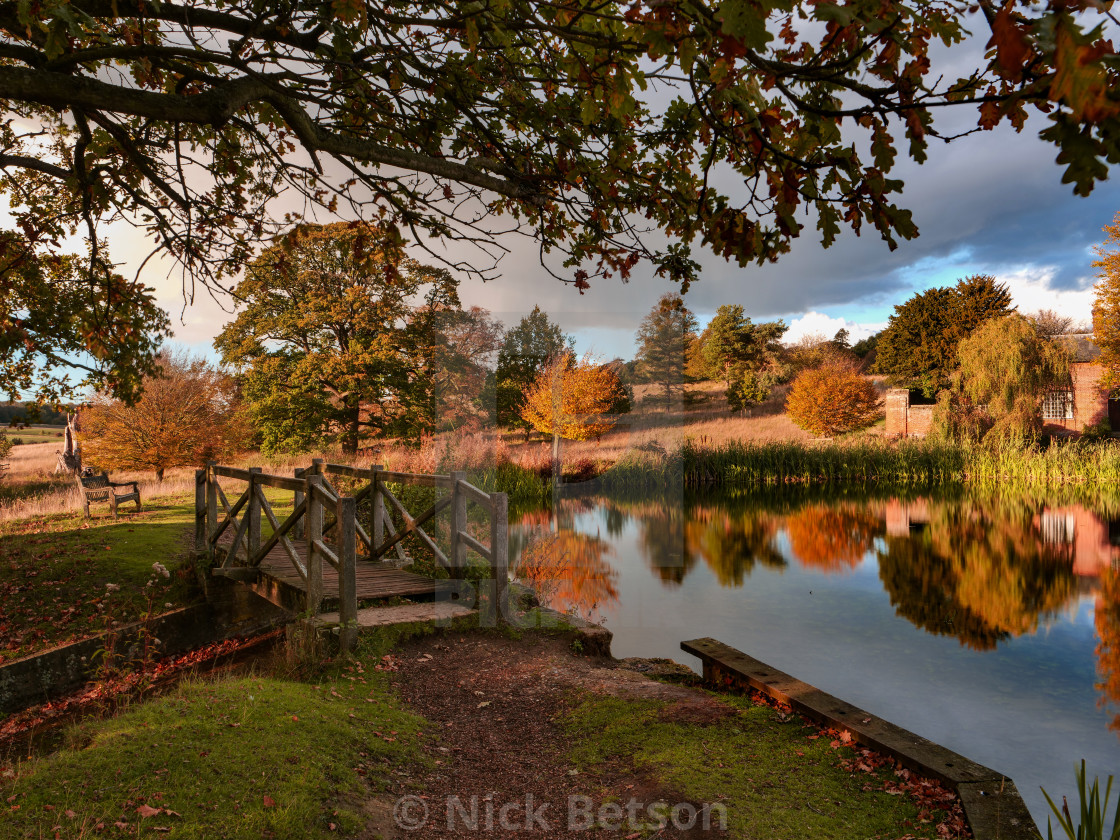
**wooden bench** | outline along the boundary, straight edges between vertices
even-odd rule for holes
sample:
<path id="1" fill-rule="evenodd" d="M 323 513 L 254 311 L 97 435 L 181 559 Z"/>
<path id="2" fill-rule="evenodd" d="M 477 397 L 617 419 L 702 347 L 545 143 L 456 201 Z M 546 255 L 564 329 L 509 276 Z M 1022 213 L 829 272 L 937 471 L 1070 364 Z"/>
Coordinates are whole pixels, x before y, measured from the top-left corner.
<path id="1" fill-rule="evenodd" d="M 137 510 L 141 509 L 140 495 L 137 482 L 116 483 L 109 481 L 107 473 L 79 476 L 77 478 L 82 493 L 85 518 L 90 518 L 90 502 L 108 502 L 115 519 L 118 514 L 118 506 L 120 502 L 135 501 Z M 131 492 L 120 492 L 115 488 L 126 488 L 131 487 Z"/>

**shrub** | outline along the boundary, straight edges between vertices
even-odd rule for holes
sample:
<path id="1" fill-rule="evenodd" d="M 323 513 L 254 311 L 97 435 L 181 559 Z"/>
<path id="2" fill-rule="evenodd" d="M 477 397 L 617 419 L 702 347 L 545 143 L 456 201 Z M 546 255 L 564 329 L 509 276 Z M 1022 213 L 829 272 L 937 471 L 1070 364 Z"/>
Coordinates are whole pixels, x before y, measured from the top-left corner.
<path id="1" fill-rule="evenodd" d="M 863 429 L 873 424 L 881 415 L 879 392 L 869 379 L 857 374 L 852 365 L 841 362 L 829 362 L 817 368 L 804 371 L 794 380 L 787 398 L 786 408 L 791 418 L 799 427 L 819 436 L 829 436 Z"/>

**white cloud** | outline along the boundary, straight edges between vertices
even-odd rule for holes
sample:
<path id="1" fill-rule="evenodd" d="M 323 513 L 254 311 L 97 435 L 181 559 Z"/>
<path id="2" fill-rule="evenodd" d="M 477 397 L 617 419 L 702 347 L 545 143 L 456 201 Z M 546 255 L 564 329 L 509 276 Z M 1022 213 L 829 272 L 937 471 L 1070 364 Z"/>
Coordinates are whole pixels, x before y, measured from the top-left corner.
<path id="1" fill-rule="evenodd" d="M 790 345 L 807 336 L 822 335 L 829 340 L 841 329 L 847 329 L 849 333 L 849 340 L 854 343 L 879 331 L 884 327 L 886 323 L 858 323 L 839 317 L 835 317 L 816 311 L 809 311 L 804 315 L 793 319 L 787 332 L 783 337 L 783 343 Z"/>
<path id="2" fill-rule="evenodd" d="M 1091 329 L 1091 311 L 1095 293 L 1092 278 L 1088 277 L 1083 278 L 1081 288 L 1068 289 L 1056 288 L 1054 282 L 1057 272 L 1057 268 L 1042 266 L 1025 266 L 994 274 L 998 281 L 1007 284 L 1019 312 L 1028 315 L 1043 310 L 1052 310 L 1061 315 L 1073 318 L 1075 323 L 1086 329 Z"/>

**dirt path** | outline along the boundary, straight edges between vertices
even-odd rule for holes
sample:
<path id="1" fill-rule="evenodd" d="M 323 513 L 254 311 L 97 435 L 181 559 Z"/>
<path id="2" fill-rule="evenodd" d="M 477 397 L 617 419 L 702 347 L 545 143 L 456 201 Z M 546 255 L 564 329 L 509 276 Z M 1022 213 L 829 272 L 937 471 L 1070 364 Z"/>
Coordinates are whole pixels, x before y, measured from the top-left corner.
<path id="1" fill-rule="evenodd" d="M 660 832 L 627 828 L 628 816 L 601 809 L 604 802 L 615 801 L 622 810 L 631 800 L 644 806 L 655 802 L 680 803 L 682 798 L 626 771 L 608 777 L 578 774 L 566 760 L 569 739 L 556 720 L 582 691 L 671 700 L 665 714 L 701 724 L 729 714 L 726 707 L 689 688 L 654 681 L 616 662 L 573 655 L 568 638 L 535 637 L 514 641 L 495 635 L 461 635 L 453 633 L 418 638 L 404 644 L 386 664 L 397 669 L 392 682 L 405 701 L 432 723 L 428 740 L 434 767 L 407 787 L 401 784 L 369 806 L 371 821 L 367 836 L 388 838 L 509 837 L 644 837 L 675 838 L 725 835 L 722 831 L 679 830 L 670 825 Z M 615 828 L 588 829 L 588 822 L 598 815 L 618 824 Z M 649 822 L 643 810 L 636 818 Z"/>

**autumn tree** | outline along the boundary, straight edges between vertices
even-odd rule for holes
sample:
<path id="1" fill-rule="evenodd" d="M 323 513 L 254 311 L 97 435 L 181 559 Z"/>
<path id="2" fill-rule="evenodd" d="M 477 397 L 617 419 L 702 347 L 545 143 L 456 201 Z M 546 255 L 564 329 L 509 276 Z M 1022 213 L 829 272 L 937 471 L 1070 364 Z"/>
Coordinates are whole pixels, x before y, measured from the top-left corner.
<path id="1" fill-rule="evenodd" d="M 1116 212 L 1112 224 L 1104 226 L 1106 238 L 1103 244 L 1095 248 L 1098 259 L 1092 263 L 1098 269 L 1094 303 L 1092 312 L 1094 339 L 1101 351 L 1099 361 L 1104 371 L 1101 381 L 1102 386 L 1109 389 L 1114 395 L 1120 392 L 1120 212 Z"/>
<path id="2" fill-rule="evenodd" d="M 642 380 L 656 384 L 664 388 L 667 406 L 671 400 L 673 391 L 680 388 L 684 380 L 687 353 L 695 337 L 697 322 L 693 313 L 687 308 L 679 295 L 670 293 L 662 296 L 640 323 L 636 336 L 638 347 L 636 358 L 638 374 Z"/>
<path id="3" fill-rule="evenodd" d="M 302 225 L 266 249 L 246 267 L 244 279 L 233 289 L 242 307 L 214 342 L 224 361 L 238 371 L 248 412 L 260 434 L 264 451 L 296 452 L 337 440 L 346 452 L 355 452 L 362 434 L 396 433 L 411 437 L 434 427 L 437 396 L 431 375 L 450 358 L 439 325 L 459 309 L 455 280 L 446 271 L 424 266 L 405 256 L 403 242 L 390 230 L 354 223 Z"/>
<path id="4" fill-rule="evenodd" d="M 536 380 L 541 370 L 551 361 L 574 347 L 574 339 L 564 333 L 537 305 L 514 327 L 506 332 L 497 356 L 497 365 L 492 382 L 492 396 L 496 421 L 499 425 L 524 429 L 527 440 L 531 425 L 524 418 L 522 410 L 526 392 Z"/>
<path id="5" fill-rule="evenodd" d="M 928 398 L 949 385 L 951 376 L 957 366 L 956 350 L 960 341 L 989 319 L 1005 315 L 1012 311 L 1011 296 L 1006 284 L 997 283 L 993 277 L 978 275 L 960 280 L 955 287 L 933 288 L 914 296 L 903 304 L 896 306 L 887 326 L 879 335 L 875 370 L 888 376 L 890 382 L 897 386 L 921 390 Z"/>
<path id="6" fill-rule="evenodd" d="M 53 240 L 80 228 L 89 241 L 90 266 L 103 258 L 102 222 L 117 218 L 137 224 L 193 277 L 217 287 L 253 257 L 258 244 L 290 222 L 279 204 L 376 220 L 388 212 L 443 259 L 472 243 L 489 262 L 463 259 L 463 269 L 492 275 L 500 236 L 532 235 L 550 269 L 583 290 L 595 275 L 629 276 L 640 261 L 684 288 L 696 276 L 695 242 L 740 265 L 778 259 L 812 220 L 826 246 L 845 228 L 874 231 L 891 245 L 918 235 L 910 212 L 896 204 L 904 183 L 892 175 L 900 153 L 921 164 L 931 137 L 959 136 L 961 110 L 985 130 L 1006 120 L 1019 129 L 1033 109 L 1047 114 L 1040 135 L 1057 148 L 1064 179 L 1084 196 L 1120 156 L 1120 86 L 1107 5 L 1088 0 L 1042 4 L 981 2 L 979 6 L 872 0 L 797 5 L 763 2 L 571 5 L 565 2 L 324 3 L 302 0 L 271 5 L 247 2 L 54 0 L 46 5 L 6 2 L 0 15 L 0 94 L 6 110 L 0 126 L 0 186 L 21 230 Z M 93 299 L 111 300 L 109 276 L 91 274 Z M 975 49 L 967 35 L 977 22 L 989 40 L 986 53 Z M 934 39 L 948 51 L 944 62 L 929 60 Z"/>
<path id="7" fill-rule="evenodd" d="M 151 470 L 161 482 L 167 469 L 184 466 L 203 466 L 207 460 L 224 458 L 236 452 L 246 443 L 245 426 L 239 413 L 235 385 L 232 378 L 200 359 L 165 353 L 158 358 L 157 373 L 144 378 L 140 398 L 132 405 L 106 395 L 98 395 L 81 415 L 84 460 L 103 469 Z"/>
<path id="8" fill-rule="evenodd" d="M 168 334 L 168 316 L 154 303 L 153 290 L 116 274 L 110 265 L 99 259 L 91 268 L 75 255 L 59 255 L 19 234 L 0 230 L 0 382 L 10 401 L 32 392 L 39 401 L 57 403 L 86 388 L 97 389 L 131 402 L 138 397 L 141 379 L 157 370 L 156 356 L 161 342 Z"/>
<path id="9" fill-rule="evenodd" d="M 867 378 L 858 374 L 850 363 L 832 362 L 818 368 L 803 371 L 793 380 L 786 404 L 787 411 L 794 423 L 803 429 L 819 436 L 832 436 L 867 428 L 882 416 L 880 395 L 874 384 Z"/>
<path id="10" fill-rule="evenodd" d="M 563 352 L 544 367 L 526 393 L 522 413 L 524 420 L 540 432 L 553 436 L 553 468 L 555 478 L 560 474 L 559 439 L 578 440 L 597 439 L 612 428 L 617 418 L 608 413 L 624 393 L 623 386 L 616 373 L 608 366 L 598 364 L 587 356 L 577 360 L 572 352 Z"/>
<path id="11" fill-rule="evenodd" d="M 959 369 L 954 378 L 955 390 L 964 400 L 954 399 L 955 394 L 947 390 L 940 396 L 934 419 L 935 426 L 943 437 L 957 438 L 985 434 L 995 439 L 1021 443 L 1038 439 L 1042 431 L 1042 401 L 1051 390 L 1068 387 L 1070 358 L 1066 348 L 1042 334 L 1031 319 L 1015 313 L 984 322 L 972 335 L 961 341 L 958 350 Z M 982 405 L 985 418 L 982 423 L 976 422 L 974 408 Z M 967 434 L 964 429 L 975 429 Z"/>

